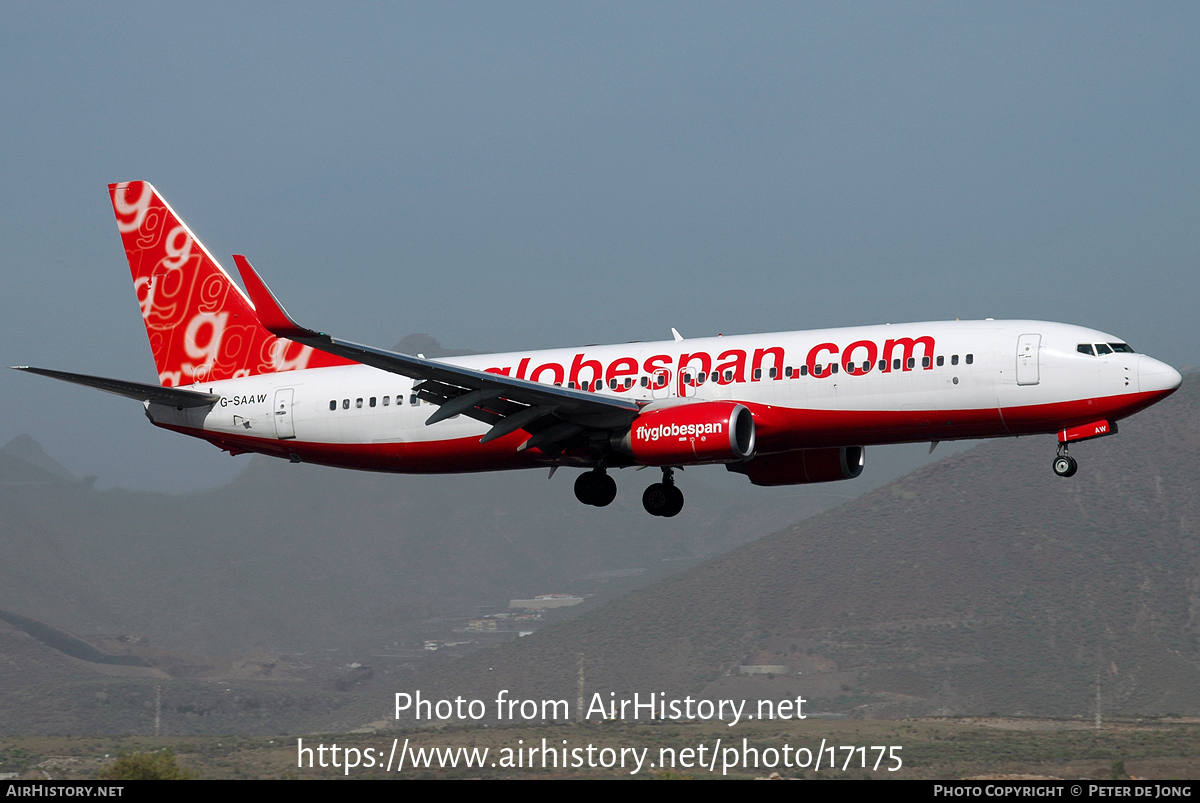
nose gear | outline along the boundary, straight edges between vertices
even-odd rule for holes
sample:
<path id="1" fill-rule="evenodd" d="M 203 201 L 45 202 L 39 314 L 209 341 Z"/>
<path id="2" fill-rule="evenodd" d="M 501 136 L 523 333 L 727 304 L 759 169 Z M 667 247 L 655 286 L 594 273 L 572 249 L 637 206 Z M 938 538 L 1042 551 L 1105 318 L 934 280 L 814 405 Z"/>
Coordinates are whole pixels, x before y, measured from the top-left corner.
<path id="1" fill-rule="evenodd" d="M 1053 461 L 1052 467 L 1056 475 L 1064 478 L 1073 476 L 1078 471 L 1078 462 L 1067 453 L 1067 444 L 1061 442 L 1058 447 L 1057 454 Z"/>

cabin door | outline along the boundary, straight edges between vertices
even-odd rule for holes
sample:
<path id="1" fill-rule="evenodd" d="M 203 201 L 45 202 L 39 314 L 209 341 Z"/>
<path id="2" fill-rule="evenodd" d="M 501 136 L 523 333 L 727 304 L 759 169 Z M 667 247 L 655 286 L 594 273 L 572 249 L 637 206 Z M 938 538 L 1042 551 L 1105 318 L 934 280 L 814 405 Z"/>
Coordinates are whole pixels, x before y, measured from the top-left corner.
<path id="1" fill-rule="evenodd" d="M 1039 383 L 1039 364 L 1040 334 L 1021 334 L 1018 341 L 1016 371 L 1018 385 L 1035 385 Z"/>

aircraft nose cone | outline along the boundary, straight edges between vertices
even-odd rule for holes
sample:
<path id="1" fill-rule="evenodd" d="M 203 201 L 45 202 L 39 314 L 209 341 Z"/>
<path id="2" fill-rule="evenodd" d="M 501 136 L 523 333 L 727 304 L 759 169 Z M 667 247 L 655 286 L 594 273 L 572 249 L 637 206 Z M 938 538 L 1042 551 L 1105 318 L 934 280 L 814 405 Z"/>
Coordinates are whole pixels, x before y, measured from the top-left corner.
<path id="1" fill-rule="evenodd" d="M 1168 365 L 1155 359 L 1142 355 L 1139 360 L 1138 368 L 1139 388 L 1142 392 L 1163 391 L 1172 391 L 1180 387 L 1182 380 L 1181 373 Z"/>

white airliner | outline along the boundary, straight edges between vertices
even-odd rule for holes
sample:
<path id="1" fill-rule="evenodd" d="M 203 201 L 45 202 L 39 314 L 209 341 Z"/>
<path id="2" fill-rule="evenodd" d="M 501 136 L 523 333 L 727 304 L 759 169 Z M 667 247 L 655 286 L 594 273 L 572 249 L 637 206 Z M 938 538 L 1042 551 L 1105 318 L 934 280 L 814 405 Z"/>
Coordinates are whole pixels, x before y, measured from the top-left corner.
<path id="1" fill-rule="evenodd" d="M 206 440 L 231 453 L 256 452 L 291 460 L 373 471 L 439 473 L 564 466 L 584 468 L 574 484 L 579 501 L 602 508 L 617 495 L 608 468 L 659 466 L 663 480 L 647 487 L 642 502 L 650 514 L 674 517 L 684 506 L 672 469 L 699 464 L 721 464 L 763 487 L 851 479 L 862 473 L 866 445 L 1058 433 L 1054 472 L 1067 478 L 1078 470 L 1068 444 L 1116 433 L 1116 422 L 1168 396 L 1181 385 L 1181 374 L 1111 335 L 1079 326 L 1030 320 L 929 322 L 691 339 L 655 342 L 471 356 L 436 360 L 359 345 L 302 327 L 291 319 L 242 255 L 233 257 L 248 291 L 246 295 L 148 182 L 110 184 L 110 194 L 162 386 L 21 366 L 24 370 L 138 399 L 153 424 Z"/>

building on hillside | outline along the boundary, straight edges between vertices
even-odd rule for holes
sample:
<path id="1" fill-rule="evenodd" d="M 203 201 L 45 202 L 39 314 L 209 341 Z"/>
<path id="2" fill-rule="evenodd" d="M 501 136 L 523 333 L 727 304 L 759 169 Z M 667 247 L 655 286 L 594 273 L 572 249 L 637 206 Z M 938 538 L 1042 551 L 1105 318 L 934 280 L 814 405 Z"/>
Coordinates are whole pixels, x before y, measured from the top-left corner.
<path id="1" fill-rule="evenodd" d="M 566 594 L 543 594 L 531 599 L 518 599 L 510 600 L 509 607 L 515 609 L 548 609 L 574 606 L 583 602 L 584 598 Z"/>

